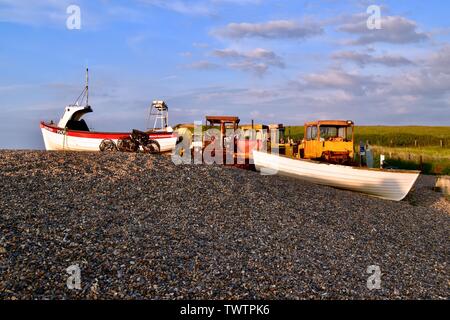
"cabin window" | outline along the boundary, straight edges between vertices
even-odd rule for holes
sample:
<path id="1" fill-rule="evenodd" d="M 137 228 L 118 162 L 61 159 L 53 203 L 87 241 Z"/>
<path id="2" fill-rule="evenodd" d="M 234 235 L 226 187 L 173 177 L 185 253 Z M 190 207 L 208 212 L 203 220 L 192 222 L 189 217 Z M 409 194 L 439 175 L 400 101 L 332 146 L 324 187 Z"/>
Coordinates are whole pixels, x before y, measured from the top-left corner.
<path id="1" fill-rule="evenodd" d="M 337 127 L 327 126 L 321 126 L 320 129 L 320 136 L 321 140 L 329 140 L 330 138 L 334 138 L 338 136 L 338 129 Z M 340 134 L 340 131 L 339 132 Z"/>
<path id="2" fill-rule="evenodd" d="M 307 127 L 306 136 L 306 138 L 308 141 L 312 140 L 311 131 L 311 127 Z"/>
<path id="3" fill-rule="evenodd" d="M 350 127 L 338 126 L 320 126 L 320 140 L 323 141 L 351 141 L 352 139 L 352 128 Z"/>
<path id="4" fill-rule="evenodd" d="M 318 136 L 318 130 L 317 126 L 311 126 L 307 127 L 307 134 L 306 132 L 307 137 L 305 138 L 309 141 L 312 140 L 316 140 Z"/>
<path id="5" fill-rule="evenodd" d="M 346 134 L 346 140 L 348 141 L 352 141 L 353 137 L 353 127 L 347 127 Z"/>
<path id="6" fill-rule="evenodd" d="M 317 126 L 313 126 L 312 128 L 311 126 L 311 140 L 316 140 L 318 137 L 318 130 Z"/>

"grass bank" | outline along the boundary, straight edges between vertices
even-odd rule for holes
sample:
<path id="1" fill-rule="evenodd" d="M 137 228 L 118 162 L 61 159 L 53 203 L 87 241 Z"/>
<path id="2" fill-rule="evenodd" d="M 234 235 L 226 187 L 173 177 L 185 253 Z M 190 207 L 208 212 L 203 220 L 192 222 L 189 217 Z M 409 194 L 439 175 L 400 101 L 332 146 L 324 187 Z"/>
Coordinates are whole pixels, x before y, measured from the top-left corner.
<path id="1" fill-rule="evenodd" d="M 430 147 L 422 147 L 418 148 L 404 147 L 406 148 L 397 147 L 393 148 L 380 146 L 373 146 L 374 153 L 378 164 L 379 164 L 379 155 L 383 153 L 386 157 L 386 164 L 389 166 L 402 169 L 419 170 L 426 174 L 450 175 L 450 148 Z"/>

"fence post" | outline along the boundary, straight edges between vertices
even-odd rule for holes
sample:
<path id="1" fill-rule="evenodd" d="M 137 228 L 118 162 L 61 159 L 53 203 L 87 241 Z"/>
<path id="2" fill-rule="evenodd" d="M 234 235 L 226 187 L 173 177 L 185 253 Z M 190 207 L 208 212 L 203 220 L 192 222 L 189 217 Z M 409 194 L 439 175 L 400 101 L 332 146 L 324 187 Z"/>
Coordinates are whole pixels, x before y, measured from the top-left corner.
<path id="1" fill-rule="evenodd" d="M 440 140 L 440 147 L 443 148 L 443 140 Z"/>

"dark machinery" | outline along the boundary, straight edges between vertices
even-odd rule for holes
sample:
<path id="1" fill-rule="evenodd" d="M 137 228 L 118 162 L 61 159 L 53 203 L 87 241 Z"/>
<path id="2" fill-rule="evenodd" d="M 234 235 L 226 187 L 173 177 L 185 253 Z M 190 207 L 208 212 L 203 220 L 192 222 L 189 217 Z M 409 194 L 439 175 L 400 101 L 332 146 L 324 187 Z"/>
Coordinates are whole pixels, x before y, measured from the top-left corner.
<path id="1" fill-rule="evenodd" d="M 113 141 L 109 139 L 103 140 L 99 147 L 102 152 L 110 151 L 133 152 L 141 152 L 154 154 L 160 152 L 160 146 L 158 142 L 150 139 L 147 133 L 134 129 L 133 130 L 129 137 L 117 140 L 117 144 Z"/>

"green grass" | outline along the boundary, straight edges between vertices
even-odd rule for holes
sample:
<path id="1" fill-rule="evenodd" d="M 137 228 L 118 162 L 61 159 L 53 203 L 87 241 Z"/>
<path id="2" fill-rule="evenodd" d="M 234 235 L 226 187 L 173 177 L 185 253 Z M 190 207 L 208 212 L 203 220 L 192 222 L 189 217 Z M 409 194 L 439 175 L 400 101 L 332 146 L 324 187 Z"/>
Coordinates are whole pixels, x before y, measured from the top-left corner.
<path id="1" fill-rule="evenodd" d="M 403 148 L 399 147 L 392 148 L 380 146 L 372 146 L 376 159 L 379 159 L 379 154 L 384 154 L 387 160 L 386 163 L 389 166 L 404 169 L 419 170 L 427 174 L 450 175 L 450 148 L 430 147 L 422 147 L 418 148 L 408 147 Z"/>
<path id="2" fill-rule="evenodd" d="M 381 152 L 385 154 L 394 154 L 403 158 L 410 158 L 413 160 L 420 160 L 420 155 L 425 160 L 448 159 L 450 162 L 450 148 L 430 147 L 420 147 L 416 148 L 412 147 L 392 147 L 374 146 L 373 149 L 377 152 Z"/>
<path id="3" fill-rule="evenodd" d="M 372 145 L 395 147 L 440 147 L 442 140 L 443 147 L 450 148 L 450 127 L 417 127 L 413 126 L 405 127 L 378 127 L 355 127 L 355 141 L 369 141 Z"/>

